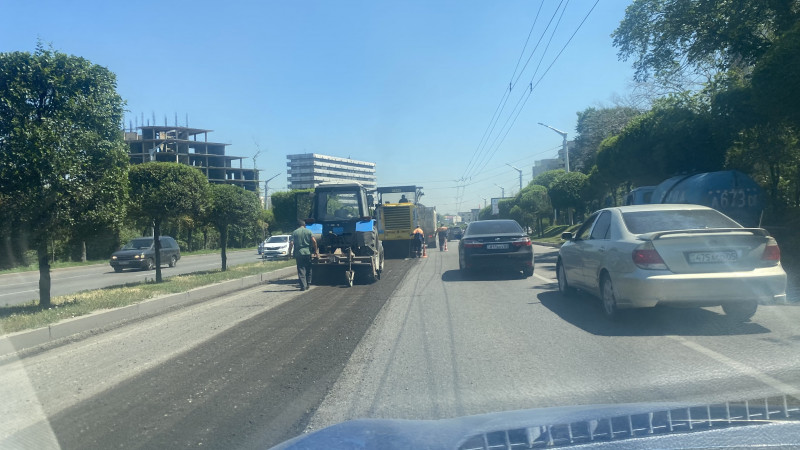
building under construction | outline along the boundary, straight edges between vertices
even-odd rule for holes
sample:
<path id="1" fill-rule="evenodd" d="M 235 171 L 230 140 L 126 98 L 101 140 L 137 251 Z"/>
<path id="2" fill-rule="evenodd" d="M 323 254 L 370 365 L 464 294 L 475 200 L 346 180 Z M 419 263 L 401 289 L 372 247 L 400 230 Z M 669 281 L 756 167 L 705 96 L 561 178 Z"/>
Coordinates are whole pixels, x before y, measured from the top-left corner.
<path id="1" fill-rule="evenodd" d="M 148 126 L 137 127 L 140 132 L 125 132 L 125 140 L 129 147 L 130 160 L 133 165 L 151 161 L 168 162 L 176 162 L 199 168 L 211 183 L 239 185 L 249 191 L 258 192 L 258 170 L 251 168 L 244 168 L 242 162 L 246 157 L 225 155 L 225 148 L 228 144 L 209 142 L 207 138 L 210 130 L 173 126 Z"/>

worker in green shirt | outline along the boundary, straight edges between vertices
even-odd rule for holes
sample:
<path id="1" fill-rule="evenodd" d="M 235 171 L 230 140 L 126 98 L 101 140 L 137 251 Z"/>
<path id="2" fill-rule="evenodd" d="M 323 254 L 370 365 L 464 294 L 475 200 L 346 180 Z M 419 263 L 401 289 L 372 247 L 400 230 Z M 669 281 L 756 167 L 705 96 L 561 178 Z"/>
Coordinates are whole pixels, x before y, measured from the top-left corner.
<path id="1" fill-rule="evenodd" d="M 297 270 L 301 292 L 309 289 L 312 278 L 312 256 L 319 257 L 317 243 L 311 231 L 305 227 L 305 222 L 302 220 L 298 220 L 298 228 L 293 231 L 288 252 L 293 255 L 296 261 Z"/>

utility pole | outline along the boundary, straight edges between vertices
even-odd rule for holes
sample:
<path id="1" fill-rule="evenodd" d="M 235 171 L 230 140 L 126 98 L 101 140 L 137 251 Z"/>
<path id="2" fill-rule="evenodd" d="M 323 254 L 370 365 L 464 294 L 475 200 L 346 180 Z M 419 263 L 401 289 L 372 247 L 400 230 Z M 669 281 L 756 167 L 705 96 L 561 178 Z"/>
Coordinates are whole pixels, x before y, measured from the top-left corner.
<path id="1" fill-rule="evenodd" d="M 570 172 L 569 157 L 567 145 L 567 133 L 565 132 L 550 126 L 540 122 L 538 124 L 548 128 L 552 130 L 561 135 L 563 139 L 562 144 L 562 149 L 566 172 Z"/>
<path id="2" fill-rule="evenodd" d="M 518 172 L 519 174 L 519 190 L 521 193 L 522 187 L 522 170 L 510 164 L 506 163 L 506 165 L 507 165 Z"/>
<path id="3" fill-rule="evenodd" d="M 483 199 L 484 203 L 484 208 L 488 207 L 487 206 L 487 198 L 481 197 Z"/>

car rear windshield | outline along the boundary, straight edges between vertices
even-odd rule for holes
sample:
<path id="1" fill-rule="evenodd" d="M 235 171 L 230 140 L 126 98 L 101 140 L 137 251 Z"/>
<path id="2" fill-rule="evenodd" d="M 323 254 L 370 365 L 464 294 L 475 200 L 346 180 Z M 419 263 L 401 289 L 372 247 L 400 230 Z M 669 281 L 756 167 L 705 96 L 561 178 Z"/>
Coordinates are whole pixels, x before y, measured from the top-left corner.
<path id="1" fill-rule="evenodd" d="M 739 224 L 715 210 L 664 210 L 660 211 L 648 211 L 626 212 L 621 214 L 628 230 L 634 234 L 641 234 L 653 232 L 674 230 L 716 228 L 741 228 Z"/>
<path id="2" fill-rule="evenodd" d="M 133 239 L 122 248 L 128 250 L 133 249 L 147 249 L 151 247 L 153 243 L 153 238 L 142 238 L 140 239 Z"/>
<path id="3" fill-rule="evenodd" d="M 469 226 L 467 234 L 471 235 L 490 234 L 513 233 L 522 233 L 523 231 L 521 227 L 514 221 L 483 221 L 481 222 L 474 222 Z"/>
<path id="4" fill-rule="evenodd" d="M 268 243 L 283 243 L 288 242 L 288 236 L 274 236 L 269 238 Z"/>

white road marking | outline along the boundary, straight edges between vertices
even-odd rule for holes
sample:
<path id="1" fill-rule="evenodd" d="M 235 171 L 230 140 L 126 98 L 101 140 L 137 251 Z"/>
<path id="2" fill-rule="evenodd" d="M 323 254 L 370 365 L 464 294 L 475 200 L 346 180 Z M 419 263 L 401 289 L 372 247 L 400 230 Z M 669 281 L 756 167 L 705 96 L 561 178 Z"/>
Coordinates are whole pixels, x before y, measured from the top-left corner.
<path id="1" fill-rule="evenodd" d="M 554 279 L 550 279 L 538 274 L 539 273 L 534 273 L 534 275 L 533 276 L 542 281 L 543 281 L 547 283 L 552 283 L 557 281 Z"/>
<path id="2" fill-rule="evenodd" d="M 676 341 L 689 348 L 705 355 L 739 372 L 756 379 L 776 390 L 784 394 L 791 395 L 796 395 L 800 394 L 800 389 L 785 383 L 770 376 L 750 366 L 737 361 L 708 348 L 680 336 L 666 336 Z"/>
<path id="3" fill-rule="evenodd" d="M 38 289 L 33 289 L 35 290 L 30 290 L 11 292 L 13 293 L 0 294 L 0 297 L 4 296 L 13 295 L 30 292 L 38 292 Z"/>

